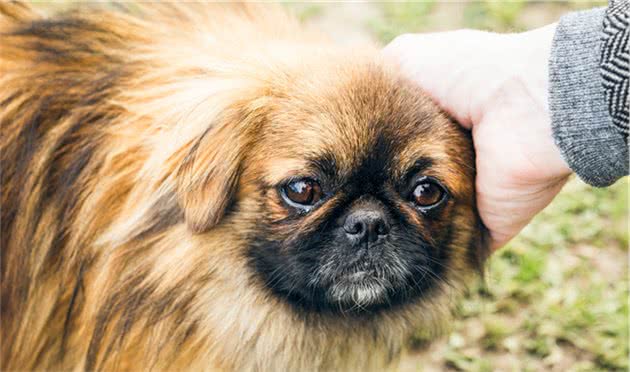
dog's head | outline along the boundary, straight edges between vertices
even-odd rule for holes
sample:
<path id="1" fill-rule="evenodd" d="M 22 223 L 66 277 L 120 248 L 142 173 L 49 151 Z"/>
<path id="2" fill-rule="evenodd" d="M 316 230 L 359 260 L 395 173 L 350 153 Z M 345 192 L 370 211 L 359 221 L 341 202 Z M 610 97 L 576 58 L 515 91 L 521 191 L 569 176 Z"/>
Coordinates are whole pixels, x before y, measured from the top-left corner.
<path id="1" fill-rule="evenodd" d="M 376 64 L 343 68 L 332 64 L 270 81 L 265 91 L 229 110 L 222 120 L 199 138 L 183 168 L 181 198 L 188 225 L 199 234 L 211 233 L 217 223 L 232 232 L 245 247 L 240 253 L 247 262 L 253 279 L 281 299 L 302 310 L 330 313 L 372 313 L 422 300 L 435 294 L 477 268 L 484 256 L 474 198 L 474 158 L 470 136 L 446 116 L 415 86 L 392 71 Z"/>

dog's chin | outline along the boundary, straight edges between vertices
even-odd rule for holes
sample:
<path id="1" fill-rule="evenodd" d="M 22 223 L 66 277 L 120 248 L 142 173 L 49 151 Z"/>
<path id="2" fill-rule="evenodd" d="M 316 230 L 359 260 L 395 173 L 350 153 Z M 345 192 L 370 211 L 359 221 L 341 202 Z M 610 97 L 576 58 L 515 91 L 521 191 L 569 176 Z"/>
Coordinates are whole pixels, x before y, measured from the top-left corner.
<path id="1" fill-rule="evenodd" d="M 330 303 L 337 306 L 342 310 L 356 312 L 360 312 L 371 311 L 388 305 L 392 285 L 386 279 L 378 278 L 373 271 L 369 270 L 358 270 L 352 273 L 344 275 L 331 284 L 327 292 L 327 298 Z"/>

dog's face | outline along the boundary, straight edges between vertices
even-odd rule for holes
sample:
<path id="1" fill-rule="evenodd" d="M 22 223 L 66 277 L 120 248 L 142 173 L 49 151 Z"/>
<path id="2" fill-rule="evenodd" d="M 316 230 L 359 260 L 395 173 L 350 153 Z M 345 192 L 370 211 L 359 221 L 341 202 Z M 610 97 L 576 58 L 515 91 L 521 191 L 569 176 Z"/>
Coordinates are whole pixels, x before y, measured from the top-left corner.
<path id="1" fill-rule="evenodd" d="M 226 222 L 244 244 L 243 252 L 253 279 L 282 300 L 299 309 L 321 313 L 368 314 L 422 300 L 454 282 L 481 261 L 478 232 L 479 224 L 474 202 L 474 162 L 470 138 L 460 127 L 451 121 L 414 85 L 375 65 L 341 71 L 334 76 L 345 76 L 336 81 L 322 76 L 302 76 L 294 80 L 292 86 L 267 103 L 267 111 L 248 143 L 246 154 L 239 162 L 232 199 L 219 204 L 227 205 Z"/>
<path id="2" fill-rule="evenodd" d="M 311 84 L 311 91 L 297 86 L 292 94 L 279 101 L 272 117 L 265 125 L 251 162 L 258 170 L 241 199 L 255 198 L 258 206 L 256 230 L 248 234 L 249 247 L 246 253 L 255 276 L 259 277 L 272 292 L 296 306 L 316 311 L 372 312 L 427 296 L 455 274 L 448 271 L 460 269 L 458 261 L 476 260 L 475 231 L 473 155 L 469 138 L 457 125 L 449 121 L 418 89 L 375 68 L 367 69 L 348 74 L 348 80 L 330 84 L 322 93 L 314 93 L 312 79 L 301 84 Z"/>

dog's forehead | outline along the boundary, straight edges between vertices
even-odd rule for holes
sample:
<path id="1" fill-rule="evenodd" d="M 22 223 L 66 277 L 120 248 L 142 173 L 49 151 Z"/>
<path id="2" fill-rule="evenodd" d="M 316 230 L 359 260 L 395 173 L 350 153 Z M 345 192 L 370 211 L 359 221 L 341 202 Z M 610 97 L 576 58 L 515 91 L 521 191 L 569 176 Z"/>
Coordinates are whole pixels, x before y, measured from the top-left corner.
<path id="1" fill-rule="evenodd" d="M 389 144 L 388 149 L 394 146 L 389 140 L 390 134 L 386 132 L 379 121 L 360 113 L 347 112 L 352 107 L 346 107 L 346 112 L 341 114 L 330 109 L 322 109 L 311 113 L 301 112 L 290 112 L 278 119 L 282 121 L 276 125 L 284 127 L 276 131 L 272 131 L 268 137 L 269 145 L 273 146 L 275 154 L 280 157 L 290 159 L 301 159 L 305 163 L 310 163 L 325 169 L 333 168 L 338 172 L 348 171 L 354 168 L 369 154 L 385 143 Z M 391 153 L 382 151 L 381 156 Z M 307 165 L 301 163 L 300 167 Z"/>
<path id="2" fill-rule="evenodd" d="M 368 67 L 344 75 L 337 81 L 303 80 L 296 81 L 294 89 L 283 97 L 276 106 L 264 134 L 265 146 L 264 156 L 269 162 L 277 179 L 286 178 L 287 174 L 303 174 L 314 168 L 336 174 L 341 178 L 357 172 L 360 168 L 374 172 L 402 172 L 420 158 L 431 156 L 446 158 L 448 142 L 452 142 L 452 128 L 448 120 L 420 89 L 411 83 L 378 68 Z"/>
<path id="3" fill-rule="evenodd" d="M 399 176 L 415 164 L 418 159 L 435 158 L 446 160 L 448 141 L 425 131 L 419 130 L 414 133 L 407 134 L 401 125 L 391 125 L 391 121 L 358 122 L 356 119 L 344 118 L 345 122 L 340 120 L 336 121 L 331 117 L 319 116 L 316 123 L 303 123 L 293 126 L 289 134 L 285 132 L 284 136 L 274 135 L 265 146 L 264 162 L 268 164 L 266 174 L 270 179 L 270 183 L 278 183 L 290 176 L 317 176 L 324 174 L 341 181 L 349 179 L 383 181 L 387 178 Z"/>

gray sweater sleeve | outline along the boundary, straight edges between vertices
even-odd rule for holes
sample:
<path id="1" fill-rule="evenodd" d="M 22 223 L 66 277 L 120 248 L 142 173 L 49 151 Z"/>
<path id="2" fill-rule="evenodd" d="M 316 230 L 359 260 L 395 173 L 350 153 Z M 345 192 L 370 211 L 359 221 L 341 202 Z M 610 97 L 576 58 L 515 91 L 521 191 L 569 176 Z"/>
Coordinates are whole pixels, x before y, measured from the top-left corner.
<path id="1" fill-rule="evenodd" d="M 604 32 L 604 19 L 607 10 L 603 8 L 568 14 L 560 19 L 554 38 L 549 66 L 549 101 L 554 139 L 567 163 L 580 178 L 593 186 L 607 186 L 629 173 L 629 166 L 627 138 L 627 99 L 628 93 L 627 26 L 625 40 L 621 47 L 621 53 L 626 55 L 615 65 L 618 69 L 615 74 L 622 80 L 625 74 L 625 92 L 617 90 L 613 103 L 625 110 L 625 119 L 617 115 L 618 111 L 611 111 L 610 89 L 605 88 L 605 80 L 602 76 L 602 59 L 607 54 L 602 52 L 602 46 L 611 47 L 606 45 L 607 38 Z"/>

